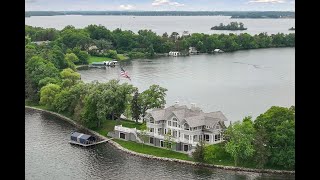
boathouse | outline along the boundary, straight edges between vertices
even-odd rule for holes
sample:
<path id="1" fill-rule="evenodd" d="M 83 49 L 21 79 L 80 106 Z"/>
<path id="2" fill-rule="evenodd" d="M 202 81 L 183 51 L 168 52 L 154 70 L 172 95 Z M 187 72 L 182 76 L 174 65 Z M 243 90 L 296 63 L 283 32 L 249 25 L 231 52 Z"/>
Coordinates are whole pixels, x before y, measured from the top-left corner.
<path id="1" fill-rule="evenodd" d="M 78 142 L 82 144 L 88 144 L 96 141 L 96 138 L 90 135 L 85 134 L 76 132 L 73 132 L 71 135 L 71 140 L 74 141 Z"/>

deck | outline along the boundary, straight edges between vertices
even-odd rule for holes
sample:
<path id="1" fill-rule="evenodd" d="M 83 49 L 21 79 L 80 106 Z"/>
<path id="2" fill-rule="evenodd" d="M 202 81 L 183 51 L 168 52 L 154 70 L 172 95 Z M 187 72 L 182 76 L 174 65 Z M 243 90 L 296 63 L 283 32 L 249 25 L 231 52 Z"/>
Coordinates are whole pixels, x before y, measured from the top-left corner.
<path id="1" fill-rule="evenodd" d="M 75 141 L 71 141 L 70 139 L 69 143 L 78 145 L 86 147 L 95 145 L 103 143 L 113 139 L 114 138 L 109 138 L 111 139 L 105 139 L 105 140 L 90 144 L 83 144 Z"/>

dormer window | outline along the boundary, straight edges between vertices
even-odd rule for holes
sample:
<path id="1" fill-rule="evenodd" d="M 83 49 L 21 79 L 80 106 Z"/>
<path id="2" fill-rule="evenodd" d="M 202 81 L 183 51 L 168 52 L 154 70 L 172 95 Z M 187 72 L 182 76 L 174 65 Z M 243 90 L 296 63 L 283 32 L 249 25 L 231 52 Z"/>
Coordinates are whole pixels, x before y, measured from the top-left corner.
<path id="1" fill-rule="evenodd" d="M 216 129 L 220 129 L 220 125 L 216 125 Z"/>
<path id="2" fill-rule="evenodd" d="M 184 129 L 187 130 L 189 130 L 190 127 L 189 126 L 186 122 L 184 125 Z"/>
<path id="3" fill-rule="evenodd" d="M 154 118 L 152 117 L 150 117 L 150 123 L 154 123 Z"/>
<path id="4" fill-rule="evenodd" d="M 173 118 L 173 121 L 177 121 L 177 119 L 175 118 Z"/>

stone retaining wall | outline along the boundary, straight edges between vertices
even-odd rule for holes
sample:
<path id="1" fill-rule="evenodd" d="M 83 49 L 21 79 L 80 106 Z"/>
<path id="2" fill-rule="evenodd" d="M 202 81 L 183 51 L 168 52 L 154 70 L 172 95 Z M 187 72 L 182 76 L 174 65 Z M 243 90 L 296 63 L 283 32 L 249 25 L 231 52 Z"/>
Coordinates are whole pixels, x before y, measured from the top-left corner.
<path id="1" fill-rule="evenodd" d="M 199 163 L 190 161 L 183 160 L 171 158 L 153 156 L 153 155 L 144 154 L 132 151 L 127 149 L 123 147 L 115 141 L 109 140 L 108 143 L 112 145 L 118 149 L 132 155 L 151 159 L 155 159 L 163 161 L 168 161 L 182 163 L 198 166 L 208 167 L 221 169 L 237 171 L 253 172 L 260 173 L 264 173 L 285 174 L 295 174 L 295 171 L 276 170 L 266 169 L 255 169 L 238 167 L 228 166 L 216 165 L 203 163 Z M 32 109 L 49 113 L 69 122 L 79 128 L 85 129 L 86 130 L 100 138 L 104 140 L 107 139 L 106 137 L 81 125 L 76 123 L 76 122 L 69 118 L 54 112 L 37 108 L 28 106 L 25 106 L 25 108 Z"/>

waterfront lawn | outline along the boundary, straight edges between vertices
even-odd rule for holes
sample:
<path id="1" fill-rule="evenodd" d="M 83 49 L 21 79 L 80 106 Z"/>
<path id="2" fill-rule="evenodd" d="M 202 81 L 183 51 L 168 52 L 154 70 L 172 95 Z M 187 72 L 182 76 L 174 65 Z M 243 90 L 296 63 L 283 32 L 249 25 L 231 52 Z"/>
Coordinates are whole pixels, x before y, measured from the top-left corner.
<path id="1" fill-rule="evenodd" d="M 193 161 L 191 160 L 193 159 L 186 154 L 174 151 L 147 145 L 131 141 L 126 141 L 118 139 L 114 139 L 112 140 L 118 143 L 123 147 L 130 150 L 140 153 L 152 155 L 160 157 L 174 158 L 177 159 Z"/>
<path id="2" fill-rule="evenodd" d="M 90 128 L 93 130 L 104 136 L 107 136 L 108 132 L 113 131 L 115 125 L 121 125 L 121 123 L 123 127 L 134 128 L 136 128 L 140 130 L 142 125 L 141 123 L 136 123 L 135 121 L 123 120 L 117 121 L 119 120 L 107 120 L 103 122 L 102 122 L 100 127 L 99 128 L 93 127 L 95 128 Z"/>
<path id="3" fill-rule="evenodd" d="M 94 62 L 99 62 L 108 61 L 112 60 L 112 58 L 106 57 L 90 56 L 89 60 L 89 64 L 92 64 Z M 118 54 L 117 57 L 118 55 L 119 60 L 124 60 L 129 59 L 128 57 L 122 54 Z"/>
<path id="4" fill-rule="evenodd" d="M 126 60 L 130 58 L 122 54 L 118 54 L 119 61 L 120 60 Z"/>
<path id="5" fill-rule="evenodd" d="M 99 62 L 112 60 L 112 58 L 105 57 L 91 56 L 90 56 L 89 60 L 89 64 L 92 64 L 94 62 Z"/>

